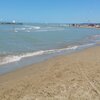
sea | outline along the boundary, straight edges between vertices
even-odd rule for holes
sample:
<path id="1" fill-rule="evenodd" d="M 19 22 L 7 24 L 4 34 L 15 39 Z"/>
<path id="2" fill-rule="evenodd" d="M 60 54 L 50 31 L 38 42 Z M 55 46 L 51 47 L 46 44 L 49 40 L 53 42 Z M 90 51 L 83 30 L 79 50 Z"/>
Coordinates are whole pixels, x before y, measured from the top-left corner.
<path id="1" fill-rule="evenodd" d="M 61 55 L 69 54 L 73 52 L 76 52 L 80 50 L 94 46 L 99 45 L 100 39 L 100 29 L 90 28 L 84 28 L 70 27 L 66 24 L 60 23 L 61 24 L 55 23 L 25 23 L 21 25 L 15 24 L 1 24 L 0 27 L 0 75 L 16 70 L 30 65 L 36 63 L 43 61 L 56 56 Z"/>

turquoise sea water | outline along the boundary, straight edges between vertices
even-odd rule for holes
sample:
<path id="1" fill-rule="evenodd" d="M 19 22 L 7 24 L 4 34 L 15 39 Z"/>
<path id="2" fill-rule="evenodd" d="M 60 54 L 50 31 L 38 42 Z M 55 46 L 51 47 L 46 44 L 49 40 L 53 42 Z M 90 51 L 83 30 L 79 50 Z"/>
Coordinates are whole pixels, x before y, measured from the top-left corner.
<path id="1" fill-rule="evenodd" d="M 16 66 L 16 68 L 20 66 L 24 66 L 30 64 L 32 64 L 32 62 L 36 62 L 40 59 L 45 58 L 49 58 L 47 57 L 53 55 L 61 54 L 65 52 L 69 52 L 77 50 L 81 48 L 89 47 L 95 45 L 99 40 L 100 42 L 100 29 L 79 28 L 69 27 L 68 27 L 64 24 L 25 24 L 21 25 L 0 25 L 0 73 L 4 73 L 9 70 L 14 69 L 14 66 Z"/>

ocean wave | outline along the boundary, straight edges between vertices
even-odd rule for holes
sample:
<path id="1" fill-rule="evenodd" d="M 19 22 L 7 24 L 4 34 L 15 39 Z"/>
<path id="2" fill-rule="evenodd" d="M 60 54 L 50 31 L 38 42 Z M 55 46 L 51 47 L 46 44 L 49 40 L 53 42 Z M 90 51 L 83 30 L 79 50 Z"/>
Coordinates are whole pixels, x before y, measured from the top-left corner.
<path id="1" fill-rule="evenodd" d="M 17 62 L 21 60 L 22 58 L 33 57 L 43 55 L 57 53 L 62 52 L 70 50 L 75 50 L 79 48 L 89 47 L 95 44 L 93 43 L 89 44 L 81 45 L 71 46 L 70 46 L 66 48 L 58 49 L 44 50 L 37 51 L 35 52 L 29 53 L 18 55 L 11 55 L 10 57 L 10 55 L 6 57 L 5 57 L 1 60 L 0 61 L 0 65 L 9 64 L 7 63 Z"/>
<path id="2" fill-rule="evenodd" d="M 35 26 L 25 25 L 25 26 L 13 29 L 16 31 L 14 32 L 22 31 L 29 32 L 35 30 L 39 30 L 40 28 L 40 26 Z"/>
<path id="3" fill-rule="evenodd" d="M 90 43 L 88 44 L 80 45 L 80 48 L 89 47 L 95 45 L 97 43 Z"/>
<path id="4" fill-rule="evenodd" d="M 36 26 L 26 25 L 22 27 L 17 27 L 14 29 L 16 33 L 17 32 L 21 31 L 24 32 L 36 32 L 49 31 L 60 31 L 66 29 L 62 27 L 56 27 L 52 26 L 50 27 L 46 26 L 44 27 Z"/>
<path id="5" fill-rule="evenodd" d="M 27 25 L 23 26 L 26 28 L 33 29 L 40 29 L 40 26 L 36 26 Z"/>
<path id="6" fill-rule="evenodd" d="M 14 62 L 22 60 L 21 59 L 21 57 L 19 56 L 8 56 L 6 57 L 5 57 L 1 59 L 0 60 L 0 65 L 2 65 Z"/>
<path id="7" fill-rule="evenodd" d="M 45 50 L 38 51 L 30 53 L 28 53 L 20 55 L 10 55 L 6 57 L 4 57 L 4 58 L 0 60 L 0 65 L 6 64 L 19 61 L 23 58 L 29 57 L 42 55 L 45 54 L 45 55 L 48 54 L 57 53 L 63 51 L 70 50 L 74 50 L 78 48 L 78 46 L 75 46 L 71 47 L 59 49 Z"/>

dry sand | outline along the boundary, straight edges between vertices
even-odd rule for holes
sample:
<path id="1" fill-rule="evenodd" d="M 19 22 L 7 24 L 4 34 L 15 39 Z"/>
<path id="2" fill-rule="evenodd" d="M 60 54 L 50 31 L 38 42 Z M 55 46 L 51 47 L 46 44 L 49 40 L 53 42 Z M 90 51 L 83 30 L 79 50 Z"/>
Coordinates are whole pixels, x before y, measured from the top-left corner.
<path id="1" fill-rule="evenodd" d="M 98 46 L 96 47 L 90 48 L 80 52 L 65 56 L 61 56 L 53 58 L 41 63 L 35 64 L 31 66 L 15 71 L 5 75 L 0 76 L 0 100 L 100 100 L 100 46 Z"/>

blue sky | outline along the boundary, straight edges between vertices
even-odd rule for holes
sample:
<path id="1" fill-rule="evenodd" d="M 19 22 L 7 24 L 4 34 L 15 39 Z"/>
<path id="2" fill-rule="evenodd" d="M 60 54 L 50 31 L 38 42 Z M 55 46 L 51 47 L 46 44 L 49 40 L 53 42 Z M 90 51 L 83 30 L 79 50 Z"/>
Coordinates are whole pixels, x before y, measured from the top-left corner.
<path id="1" fill-rule="evenodd" d="M 22 22 L 36 22 L 57 23 L 71 23 L 92 22 L 100 22 L 100 0 L 0 0 L 0 21 L 10 21 L 14 20 Z"/>

